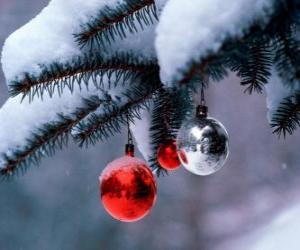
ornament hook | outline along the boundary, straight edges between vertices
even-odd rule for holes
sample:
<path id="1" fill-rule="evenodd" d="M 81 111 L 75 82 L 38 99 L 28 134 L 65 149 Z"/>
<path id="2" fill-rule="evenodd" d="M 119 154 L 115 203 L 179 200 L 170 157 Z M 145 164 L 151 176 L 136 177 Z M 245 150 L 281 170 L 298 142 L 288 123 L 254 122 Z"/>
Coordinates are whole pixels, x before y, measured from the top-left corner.
<path id="1" fill-rule="evenodd" d="M 195 114 L 199 117 L 203 118 L 207 117 L 208 109 L 208 107 L 206 105 L 204 89 L 206 84 L 208 83 L 208 79 L 203 73 L 203 80 L 201 82 L 201 97 L 200 104 L 197 108 L 197 114 Z"/>

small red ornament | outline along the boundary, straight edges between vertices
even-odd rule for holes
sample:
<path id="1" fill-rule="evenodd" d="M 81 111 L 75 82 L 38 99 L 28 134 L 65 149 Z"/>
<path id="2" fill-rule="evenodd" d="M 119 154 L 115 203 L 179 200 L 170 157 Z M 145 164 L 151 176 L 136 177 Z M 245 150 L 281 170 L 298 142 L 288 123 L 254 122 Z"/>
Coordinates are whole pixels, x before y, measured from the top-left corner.
<path id="1" fill-rule="evenodd" d="M 115 219 L 125 222 L 133 222 L 141 219 L 149 213 L 155 202 L 157 192 L 155 178 L 145 162 L 133 156 L 133 148 L 129 148 L 127 144 L 126 149 L 126 155 L 108 164 L 99 178 L 100 186 L 101 199 L 105 209 Z"/>
<path id="2" fill-rule="evenodd" d="M 174 170 L 180 167 L 181 164 L 178 156 L 177 149 L 176 141 L 174 140 L 167 140 L 166 142 L 159 147 L 157 155 L 159 164 L 165 169 L 168 170 Z"/>

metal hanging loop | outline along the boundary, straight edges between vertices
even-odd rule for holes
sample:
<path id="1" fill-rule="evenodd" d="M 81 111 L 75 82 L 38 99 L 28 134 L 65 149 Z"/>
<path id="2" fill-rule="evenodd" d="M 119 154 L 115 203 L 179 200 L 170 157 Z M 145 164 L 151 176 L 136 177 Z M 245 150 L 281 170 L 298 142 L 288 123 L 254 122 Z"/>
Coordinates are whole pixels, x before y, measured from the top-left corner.
<path id="1" fill-rule="evenodd" d="M 200 104 L 197 108 L 197 112 L 196 112 L 197 117 L 204 118 L 206 118 L 208 114 L 208 107 L 206 106 L 205 95 L 204 91 L 205 85 L 209 84 L 208 83 L 208 79 L 203 73 L 203 80 L 201 82 L 201 95 Z"/>

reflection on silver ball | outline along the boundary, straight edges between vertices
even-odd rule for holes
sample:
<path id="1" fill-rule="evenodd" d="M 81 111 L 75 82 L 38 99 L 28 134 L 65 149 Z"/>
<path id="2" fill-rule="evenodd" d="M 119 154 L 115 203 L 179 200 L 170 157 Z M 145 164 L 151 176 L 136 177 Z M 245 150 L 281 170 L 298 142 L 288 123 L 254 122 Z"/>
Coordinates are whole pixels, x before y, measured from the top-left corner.
<path id="1" fill-rule="evenodd" d="M 180 160 L 184 167 L 191 172 L 197 175 L 203 175 L 203 176 L 212 174 L 222 168 L 229 154 L 228 145 L 228 135 L 224 126 L 218 121 L 209 117 L 196 117 L 183 124 L 178 133 L 177 140 L 178 152 Z"/>

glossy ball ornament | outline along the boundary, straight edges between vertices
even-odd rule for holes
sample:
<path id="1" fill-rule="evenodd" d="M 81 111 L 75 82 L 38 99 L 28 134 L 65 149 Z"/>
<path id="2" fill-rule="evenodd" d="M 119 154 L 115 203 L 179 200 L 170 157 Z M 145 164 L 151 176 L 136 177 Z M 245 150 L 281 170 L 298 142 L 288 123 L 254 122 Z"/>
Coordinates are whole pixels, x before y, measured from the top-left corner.
<path id="1" fill-rule="evenodd" d="M 133 222 L 141 219 L 149 213 L 155 202 L 157 192 L 155 179 L 152 173 L 144 161 L 134 157 L 126 155 L 110 163 L 103 171 L 99 178 L 100 186 L 101 199 L 105 209 L 115 219 L 125 222 Z"/>
<path id="2" fill-rule="evenodd" d="M 186 169 L 195 174 L 204 176 L 212 174 L 222 168 L 229 154 L 228 145 L 228 135 L 226 129 L 220 122 L 213 118 L 207 116 L 207 108 L 205 106 L 204 112 L 198 113 L 196 117 L 189 120 L 183 124 L 178 133 L 177 140 L 178 154 L 181 162 Z M 201 107 L 197 108 L 201 111 Z M 202 110 L 203 111 L 203 105 Z"/>
<path id="3" fill-rule="evenodd" d="M 180 167 L 181 164 L 177 153 L 177 148 L 176 141 L 171 139 L 172 140 L 167 140 L 164 144 L 160 145 L 157 155 L 157 159 L 161 167 L 167 170 L 174 170 Z"/>

